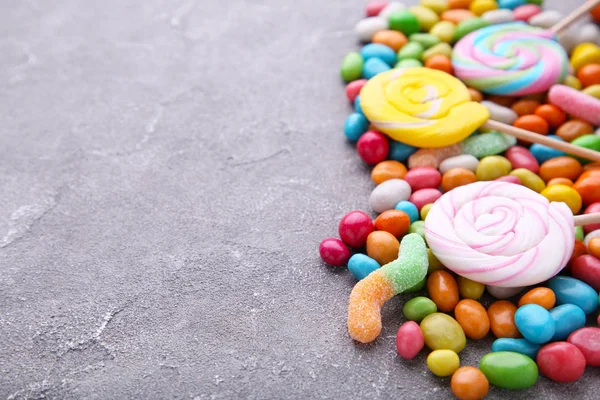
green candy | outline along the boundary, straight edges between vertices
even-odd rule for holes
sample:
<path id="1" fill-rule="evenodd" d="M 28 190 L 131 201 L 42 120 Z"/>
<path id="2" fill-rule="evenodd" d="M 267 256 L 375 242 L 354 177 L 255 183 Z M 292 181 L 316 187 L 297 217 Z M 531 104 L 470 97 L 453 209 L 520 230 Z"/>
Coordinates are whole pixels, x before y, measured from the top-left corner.
<path id="1" fill-rule="evenodd" d="M 423 63 L 421 61 L 414 59 L 409 58 L 398 61 L 398 62 L 395 66 L 395 68 L 408 68 L 419 67 L 423 67 Z"/>
<path id="2" fill-rule="evenodd" d="M 506 135 L 502 133 L 493 131 L 493 132 L 471 136 L 464 140 L 462 144 L 463 150 L 464 153 L 472 155 L 478 158 L 482 158 L 487 156 L 499 154 L 505 151 L 510 147 L 516 145 L 516 138 Z"/>
<path id="3" fill-rule="evenodd" d="M 407 10 L 398 10 L 389 15 L 388 21 L 390 29 L 402 32 L 407 36 L 409 36 L 420 31 L 421 27 L 419 22 L 417 18 L 414 14 Z"/>
<path id="4" fill-rule="evenodd" d="M 428 267 L 428 258 L 427 249 L 423 238 L 416 234 L 407 234 L 401 241 L 399 256 L 396 260 L 385 265 L 379 270 L 391 284 L 394 293 L 400 293 L 417 285 L 425 278 Z"/>
<path id="5" fill-rule="evenodd" d="M 420 282 L 413 286 L 408 289 L 405 290 L 405 293 L 413 293 L 421 291 L 425 286 L 427 281 L 427 277 L 424 277 Z"/>
<path id="6" fill-rule="evenodd" d="M 448 349 L 458 353 L 466 346 L 466 338 L 463 330 L 459 323 L 453 318 L 447 314 L 435 312 L 425 317 L 419 325 L 423 333 L 426 345 L 433 350 Z"/>
<path id="7" fill-rule="evenodd" d="M 519 353 L 503 351 L 491 353 L 486 355 L 481 359 L 479 367 L 490 383 L 496 386 L 507 389 L 523 389 L 528 388 L 534 385 L 538 378 L 538 368 L 535 362 L 531 358 Z"/>
<path id="8" fill-rule="evenodd" d="M 582 226 L 576 226 L 575 229 L 575 238 L 582 241 L 584 240 L 584 231 Z"/>
<path id="9" fill-rule="evenodd" d="M 411 233 L 417 234 L 420 236 L 425 240 L 424 229 L 425 222 L 421 220 L 413 222 L 410 226 L 408 232 Z"/>
<path id="10" fill-rule="evenodd" d="M 423 56 L 424 48 L 420 43 L 416 42 L 409 42 L 401 48 L 398 52 L 397 56 L 398 60 L 412 59 L 421 60 Z"/>
<path id="11" fill-rule="evenodd" d="M 459 40 L 468 34 L 474 31 L 485 27 L 489 25 L 486 21 L 478 17 L 471 17 L 473 18 L 466 19 L 460 22 L 456 28 L 454 35 L 454 42 Z"/>
<path id="12" fill-rule="evenodd" d="M 409 40 L 412 42 L 416 42 L 421 44 L 424 48 L 425 49 L 427 49 L 441 42 L 439 38 L 433 35 L 426 33 L 417 33 L 410 35 L 410 36 Z"/>
<path id="13" fill-rule="evenodd" d="M 437 312 L 437 307 L 435 303 L 430 299 L 424 296 L 420 296 L 412 299 L 405 303 L 403 310 L 405 317 L 409 320 L 413 321 L 420 322 L 427 316 L 436 312 Z"/>
<path id="14" fill-rule="evenodd" d="M 349 52 L 344 58 L 342 62 L 340 73 L 342 79 L 346 82 L 350 82 L 362 78 L 363 61 L 363 57 L 359 53 L 355 52 Z"/>
<path id="15" fill-rule="evenodd" d="M 527 3 L 530 4 L 535 4 L 541 7 L 543 3 L 543 0 L 527 0 Z"/>
<path id="16" fill-rule="evenodd" d="M 571 142 L 571 144 L 593 150 L 600 151 L 600 136 L 593 134 L 587 134 L 577 138 Z M 582 163 L 589 163 L 589 160 L 584 159 L 579 157 L 574 157 Z"/>

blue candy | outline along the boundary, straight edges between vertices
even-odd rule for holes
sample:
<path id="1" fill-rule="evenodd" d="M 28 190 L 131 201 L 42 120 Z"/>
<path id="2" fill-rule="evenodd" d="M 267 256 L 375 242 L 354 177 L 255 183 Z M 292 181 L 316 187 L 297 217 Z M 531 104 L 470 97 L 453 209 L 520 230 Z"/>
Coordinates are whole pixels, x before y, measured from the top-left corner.
<path id="1" fill-rule="evenodd" d="M 395 51 L 391 48 L 385 45 L 377 43 L 366 44 L 361 50 L 360 53 L 365 61 L 373 58 L 377 58 L 383 61 L 390 66 L 394 66 L 396 62 L 397 56 Z"/>
<path id="2" fill-rule="evenodd" d="M 535 360 L 538 352 L 542 346 L 538 344 L 532 343 L 525 339 L 501 338 L 496 340 L 492 344 L 492 352 L 508 351 L 523 354 Z"/>
<path id="3" fill-rule="evenodd" d="M 586 320 L 586 316 L 583 310 L 578 306 L 571 304 L 564 304 L 554 308 L 549 311 L 552 318 L 555 324 L 555 333 L 551 341 L 566 340 L 570 334 L 576 330 L 585 326 Z"/>
<path id="4" fill-rule="evenodd" d="M 392 68 L 388 64 L 379 58 L 371 58 L 364 62 L 363 69 L 363 78 L 370 79 L 376 75 L 383 72 L 390 70 Z"/>
<path id="5" fill-rule="evenodd" d="M 537 161 L 541 164 L 549 159 L 566 155 L 566 153 L 562 151 L 545 146 L 540 144 L 535 143 L 531 145 L 530 150 L 531 154 L 535 157 Z M 556 140 L 563 141 L 560 137 L 553 135 L 548 135 L 548 137 Z"/>
<path id="6" fill-rule="evenodd" d="M 363 133 L 364 134 L 368 129 L 369 127 L 369 122 L 365 116 L 359 113 L 354 113 L 349 115 L 345 122 L 344 127 L 344 133 L 347 138 L 352 141 L 357 141 Z"/>
<path id="7" fill-rule="evenodd" d="M 555 324 L 549 312 L 544 308 L 536 304 L 526 304 L 525 306 L 519 307 L 514 316 L 515 325 L 524 338 L 533 343 L 540 344 L 546 343 L 552 339 L 555 333 Z"/>
<path id="8" fill-rule="evenodd" d="M 348 269 L 357 280 L 362 280 L 372 272 L 380 268 L 380 264 L 372 258 L 364 254 L 357 253 L 350 258 L 348 262 Z"/>
<path id="9" fill-rule="evenodd" d="M 408 201 L 401 201 L 396 205 L 395 210 L 399 210 L 404 212 L 409 216 L 411 224 L 419 220 L 420 219 L 420 215 L 417 207 L 412 203 Z"/>
<path id="10" fill-rule="evenodd" d="M 360 103 L 360 95 L 358 95 L 355 99 L 354 104 L 355 112 L 360 114 L 363 115 L 365 114 L 362 111 L 362 109 Z"/>
<path id="11" fill-rule="evenodd" d="M 498 4 L 499 8 L 504 9 L 508 9 L 513 10 L 519 6 L 523 5 L 527 3 L 525 0 L 498 0 Z"/>
<path id="12" fill-rule="evenodd" d="M 565 304 L 572 304 L 579 307 L 587 314 L 594 312 L 598 307 L 598 293 L 589 285 L 577 279 L 564 276 L 558 276 L 551 279 L 548 284 L 549 288 L 554 291 L 556 298 L 556 302 L 558 305 Z"/>
<path id="13" fill-rule="evenodd" d="M 396 161 L 405 162 L 413 153 L 417 151 L 418 148 L 393 140 L 389 140 L 389 151 L 388 158 Z"/>

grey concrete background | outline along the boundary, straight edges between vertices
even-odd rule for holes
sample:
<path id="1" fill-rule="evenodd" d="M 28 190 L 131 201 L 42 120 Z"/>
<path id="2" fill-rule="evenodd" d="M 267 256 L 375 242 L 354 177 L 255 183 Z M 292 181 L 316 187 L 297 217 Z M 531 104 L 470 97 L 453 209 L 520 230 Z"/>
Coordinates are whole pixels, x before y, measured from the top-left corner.
<path id="1" fill-rule="evenodd" d="M 316 250 L 320 239 L 336 234 L 339 217 L 351 209 L 367 209 L 367 197 L 372 187 L 369 172 L 343 138 L 341 127 L 349 109 L 338 74 L 338 65 L 345 52 L 357 48 L 351 28 L 362 12 L 363 0 L 294 1 L 192 0 L 26 0 L 0 4 L 0 399 L 115 399 L 119 398 L 248 399 L 389 399 L 451 398 L 448 379 L 435 378 L 426 370 L 424 354 L 408 363 L 395 355 L 394 333 L 402 321 L 401 304 L 406 298 L 395 298 L 384 312 L 384 333 L 375 344 L 358 347 L 347 336 L 345 325 L 347 299 L 354 282 L 348 271 L 334 271 L 321 264 Z M 534 389 L 513 393 L 492 389 L 490 398 L 597 398 L 599 370 L 588 370 L 580 382 L 564 386 L 541 379 Z M 490 339 L 469 345 L 461 354 L 463 365 L 475 365 L 490 346 Z M 556 0 L 549 3 L 567 10 L 573 6 Z"/>

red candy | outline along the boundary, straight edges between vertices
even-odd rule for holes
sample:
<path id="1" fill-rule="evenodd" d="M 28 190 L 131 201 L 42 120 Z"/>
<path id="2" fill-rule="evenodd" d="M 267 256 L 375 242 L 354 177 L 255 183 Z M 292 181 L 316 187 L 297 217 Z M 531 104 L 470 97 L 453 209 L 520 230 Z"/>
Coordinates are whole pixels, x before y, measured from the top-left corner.
<path id="1" fill-rule="evenodd" d="M 572 276 L 583 281 L 594 288 L 595 291 L 600 291 L 600 260 L 594 256 L 589 254 L 584 254 L 574 259 L 571 265 L 571 272 Z"/>
<path id="2" fill-rule="evenodd" d="M 396 345 L 399 355 L 406 359 L 412 359 L 424 348 L 424 336 L 418 324 L 413 321 L 408 321 L 401 326 L 398 331 L 396 337 Z"/>
<path id="3" fill-rule="evenodd" d="M 381 11 L 388 5 L 388 1 L 371 1 L 366 5 L 365 14 L 369 17 L 378 16 Z"/>
<path id="4" fill-rule="evenodd" d="M 600 203 L 592 203 L 594 204 L 590 204 L 584 211 L 584 214 L 587 214 L 600 212 Z M 583 227 L 585 234 L 586 234 L 594 230 L 600 229 L 600 223 L 596 223 L 598 224 L 594 224 L 584 225 Z"/>
<path id="5" fill-rule="evenodd" d="M 538 353 L 536 360 L 540 372 L 550 379 L 559 382 L 573 382 L 577 380 L 583 375 L 586 364 L 586 359 L 580 349 L 571 343 L 565 342 L 555 342 L 542 347 Z"/>
<path id="6" fill-rule="evenodd" d="M 357 143 L 357 151 L 360 157 L 368 164 L 376 164 L 386 159 L 389 152 L 389 143 L 386 137 L 381 133 L 374 131 L 368 131 L 362 135 L 361 135 Z"/>
<path id="7" fill-rule="evenodd" d="M 423 206 L 434 203 L 438 199 L 443 195 L 438 189 L 428 188 L 425 189 L 421 189 L 414 192 L 410 195 L 409 201 L 415 205 L 419 211 L 420 211 Z"/>
<path id="8" fill-rule="evenodd" d="M 435 168 L 429 167 L 416 167 L 418 168 L 413 168 L 408 171 L 405 176 L 404 179 L 411 187 L 413 191 L 429 188 L 438 188 L 440 185 L 442 180 L 442 176 L 439 171 Z"/>
<path id="9" fill-rule="evenodd" d="M 374 230 L 373 222 L 368 215 L 361 211 L 351 211 L 342 218 L 339 225 L 339 235 L 343 242 L 350 247 L 355 248 L 360 248 L 365 246 L 368 235 Z"/>
<path id="10" fill-rule="evenodd" d="M 321 257 L 324 262 L 332 266 L 341 266 L 345 265 L 348 261 L 350 257 L 350 251 L 342 241 L 336 238 L 327 238 L 322 241 L 319 247 L 319 252 Z"/>
<path id="11" fill-rule="evenodd" d="M 577 330 L 570 335 L 567 340 L 570 343 L 576 346 L 583 354 L 586 360 L 586 364 L 589 366 L 600 366 L 600 328 L 592 327 L 586 327 Z"/>
<path id="12" fill-rule="evenodd" d="M 347 84 L 346 87 L 345 92 L 348 99 L 353 104 L 355 100 L 358 95 L 359 95 L 362 88 L 366 83 L 368 81 L 365 79 L 358 79 Z"/>
<path id="13" fill-rule="evenodd" d="M 523 168 L 527 169 L 536 174 L 538 173 L 540 167 L 538 162 L 528 149 L 520 146 L 514 146 L 505 151 L 505 157 L 511 162 L 513 169 Z"/>

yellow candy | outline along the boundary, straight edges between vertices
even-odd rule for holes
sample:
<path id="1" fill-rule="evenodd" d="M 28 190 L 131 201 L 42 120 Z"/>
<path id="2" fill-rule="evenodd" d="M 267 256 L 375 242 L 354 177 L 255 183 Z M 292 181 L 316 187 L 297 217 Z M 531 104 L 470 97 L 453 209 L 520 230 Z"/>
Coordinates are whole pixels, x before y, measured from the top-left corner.
<path id="1" fill-rule="evenodd" d="M 445 268 L 444 267 L 441 263 L 435 256 L 429 248 L 427 250 L 429 264 L 428 267 L 428 271 L 427 273 L 428 275 L 437 270 L 441 269 Z"/>
<path id="2" fill-rule="evenodd" d="M 428 31 L 432 27 L 439 21 L 439 16 L 435 12 L 428 8 L 421 6 L 413 6 L 408 9 L 418 20 L 422 30 Z"/>
<path id="3" fill-rule="evenodd" d="M 452 47 L 447 43 L 442 42 L 444 43 L 439 43 L 426 50 L 423 54 L 423 59 L 425 62 L 430 58 L 435 55 L 439 55 L 440 54 L 445 55 L 450 58 L 452 57 Z"/>
<path id="4" fill-rule="evenodd" d="M 504 157 L 500 156 L 488 156 L 481 159 L 481 160 L 477 167 L 476 172 L 477 179 L 480 181 L 490 181 L 508 175 L 512 169 L 512 165 L 509 160 Z"/>
<path id="5" fill-rule="evenodd" d="M 471 12 L 477 16 L 482 16 L 485 12 L 497 9 L 499 4 L 494 0 L 474 0 L 471 4 L 469 8 Z"/>
<path id="6" fill-rule="evenodd" d="M 436 24 L 430 29 L 429 33 L 439 38 L 442 42 L 449 43 L 453 41 L 454 34 L 456 27 L 452 22 L 448 21 L 441 21 Z"/>
<path id="7" fill-rule="evenodd" d="M 484 123 L 490 117 L 487 108 L 479 103 L 471 101 L 470 95 L 466 87 L 461 81 L 442 71 L 427 68 L 417 67 L 395 69 L 381 73 L 369 80 L 361 90 L 360 103 L 363 113 L 377 129 L 398 141 L 417 147 L 445 147 L 462 141 Z"/>
<path id="8" fill-rule="evenodd" d="M 466 299 L 478 300 L 483 294 L 485 290 L 485 285 L 480 283 L 458 275 L 457 281 L 461 298 Z"/>
<path id="9" fill-rule="evenodd" d="M 423 221 L 425 220 L 427 216 L 429 211 L 433 205 L 434 204 L 425 204 L 421 209 L 420 214 L 421 218 Z"/>
<path id="10" fill-rule="evenodd" d="M 434 350 L 427 358 L 427 364 L 432 373 L 438 376 L 443 377 L 452 375 L 460 366 L 460 360 L 458 355 L 454 351 L 446 349 L 441 350 Z"/>
<path id="11" fill-rule="evenodd" d="M 433 11 L 438 14 L 440 14 L 445 11 L 449 8 L 448 3 L 446 0 L 421 0 L 420 3 L 422 6 L 432 10 Z"/>
<path id="12" fill-rule="evenodd" d="M 600 99 L 600 84 L 597 84 L 589 86 L 582 91 L 587 94 L 596 98 Z"/>
<path id="13" fill-rule="evenodd" d="M 546 188 L 546 184 L 542 178 L 531 171 L 527 169 L 523 168 L 519 168 L 512 171 L 509 175 L 515 176 L 519 178 L 521 182 L 521 184 L 538 193 L 542 192 Z"/>
<path id="14" fill-rule="evenodd" d="M 577 90 L 580 90 L 582 86 L 578 78 L 574 76 L 570 75 L 569 75 L 567 76 L 566 76 L 563 82 L 564 85 L 571 87 Z"/>
<path id="15" fill-rule="evenodd" d="M 580 194 L 574 189 L 568 186 L 560 184 L 556 184 L 546 188 L 540 194 L 545 197 L 550 201 L 563 202 L 567 204 L 574 214 L 576 214 L 581 210 L 582 204 L 582 199 Z"/>
<path id="16" fill-rule="evenodd" d="M 600 46 L 592 43 L 582 43 L 577 45 L 573 51 L 571 57 L 570 62 L 574 69 L 577 71 L 586 65 L 594 63 L 600 63 Z"/>

